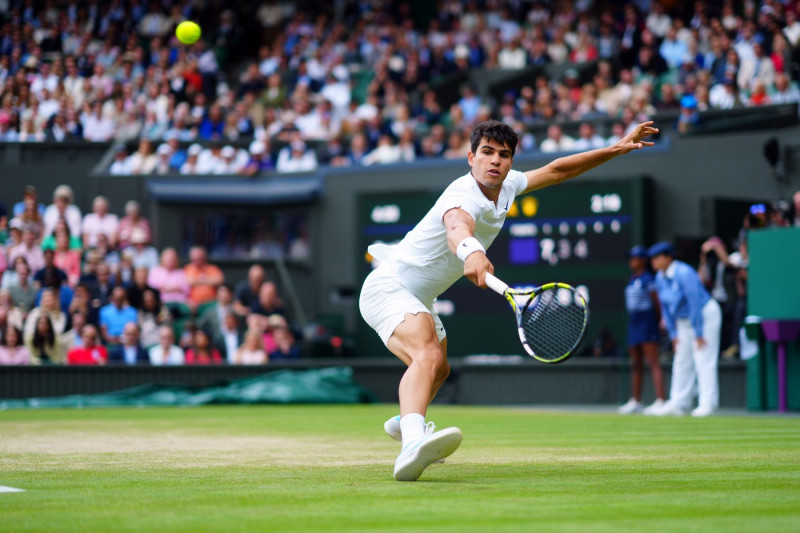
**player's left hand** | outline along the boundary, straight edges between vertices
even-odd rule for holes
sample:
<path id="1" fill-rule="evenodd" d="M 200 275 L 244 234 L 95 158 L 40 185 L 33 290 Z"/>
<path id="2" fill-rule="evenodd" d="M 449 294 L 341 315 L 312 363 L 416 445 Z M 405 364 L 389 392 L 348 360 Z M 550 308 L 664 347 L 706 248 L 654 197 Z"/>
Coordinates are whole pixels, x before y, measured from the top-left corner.
<path id="1" fill-rule="evenodd" d="M 636 149 L 640 149 L 646 146 L 654 146 L 653 142 L 643 140 L 643 139 L 659 132 L 659 129 L 653 126 L 654 122 L 652 121 L 648 121 L 639 124 L 634 130 L 617 142 L 617 146 L 622 149 L 626 153 Z"/>

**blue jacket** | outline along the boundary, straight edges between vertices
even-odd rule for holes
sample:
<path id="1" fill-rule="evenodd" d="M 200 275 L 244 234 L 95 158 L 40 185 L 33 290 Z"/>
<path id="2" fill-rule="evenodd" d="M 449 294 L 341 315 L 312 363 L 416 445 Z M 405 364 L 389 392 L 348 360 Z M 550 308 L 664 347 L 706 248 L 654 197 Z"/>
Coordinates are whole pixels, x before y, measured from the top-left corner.
<path id="1" fill-rule="evenodd" d="M 702 337 L 703 327 L 702 307 L 712 298 L 702 283 L 698 274 L 690 265 L 675 259 L 665 271 L 659 271 L 656 276 L 656 285 L 661 305 L 662 315 L 671 340 L 677 337 L 676 320 L 683 318 L 689 319 L 697 337 Z"/>

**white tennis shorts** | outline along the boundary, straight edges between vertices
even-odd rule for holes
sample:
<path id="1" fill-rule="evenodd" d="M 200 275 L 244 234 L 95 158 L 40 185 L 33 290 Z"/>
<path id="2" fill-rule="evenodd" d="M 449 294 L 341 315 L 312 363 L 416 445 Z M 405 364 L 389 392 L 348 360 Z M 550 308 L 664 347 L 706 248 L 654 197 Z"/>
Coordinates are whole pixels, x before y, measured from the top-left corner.
<path id="1" fill-rule="evenodd" d="M 438 338 L 440 342 L 446 337 L 446 332 L 437 312 L 433 309 L 433 301 L 428 304 L 423 302 L 398 282 L 396 274 L 390 266 L 384 264 L 369 274 L 362 288 L 359 301 L 360 312 L 365 321 L 376 331 L 385 345 L 399 324 L 405 320 L 406 313 L 416 314 L 421 312 L 431 314 L 434 322 Z"/>

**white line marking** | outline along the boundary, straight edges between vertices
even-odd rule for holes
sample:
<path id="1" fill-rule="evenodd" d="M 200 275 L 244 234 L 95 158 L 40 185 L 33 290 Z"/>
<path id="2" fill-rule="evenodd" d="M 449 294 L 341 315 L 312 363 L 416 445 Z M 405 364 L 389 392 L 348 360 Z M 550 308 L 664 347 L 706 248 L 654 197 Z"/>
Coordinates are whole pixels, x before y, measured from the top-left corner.
<path id="1" fill-rule="evenodd" d="M 26 490 L 17 488 L 6 486 L 1 486 L 0 484 L 0 493 L 5 493 L 22 492 L 26 492 L 24 491 Z"/>

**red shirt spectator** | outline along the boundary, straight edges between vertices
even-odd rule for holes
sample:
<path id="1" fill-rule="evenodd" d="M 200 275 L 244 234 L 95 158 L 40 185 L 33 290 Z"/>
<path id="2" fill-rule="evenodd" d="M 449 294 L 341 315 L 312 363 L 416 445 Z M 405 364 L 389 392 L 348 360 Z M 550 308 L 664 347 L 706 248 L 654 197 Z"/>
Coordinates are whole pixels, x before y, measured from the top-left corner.
<path id="1" fill-rule="evenodd" d="M 96 327 L 90 324 L 86 324 L 81 331 L 81 338 L 84 346 L 79 348 L 74 348 L 67 353 L 67 365 L 104 365 L 108 360 L 108 353 L 106 347 L 97 343 L 99 335 Z"/>

